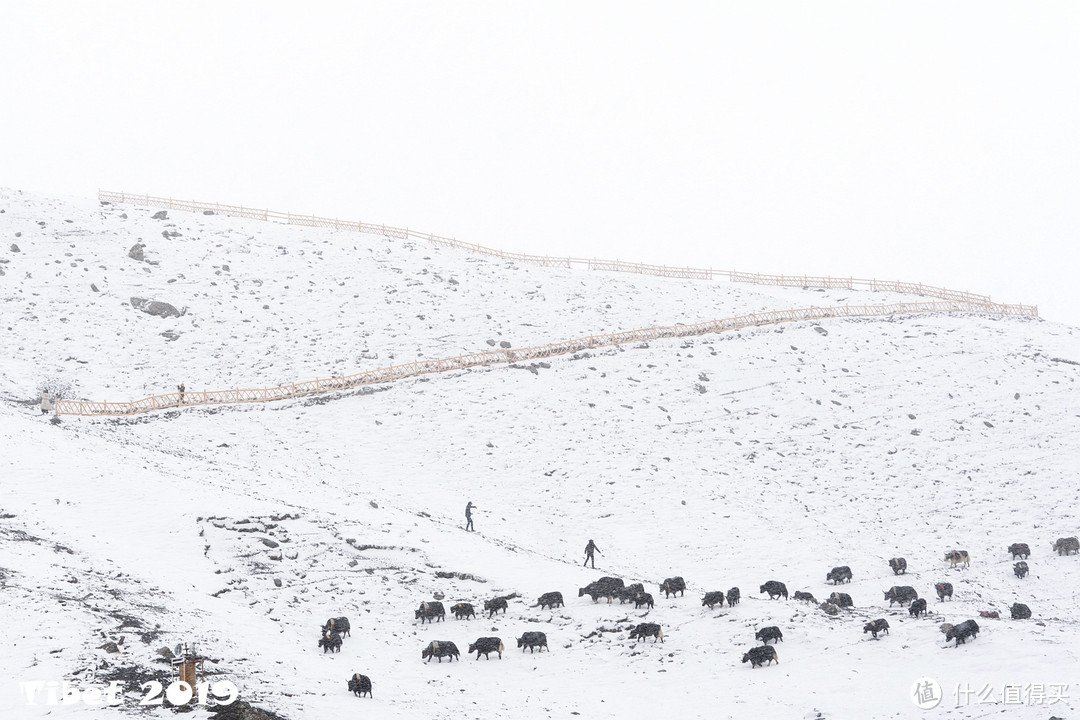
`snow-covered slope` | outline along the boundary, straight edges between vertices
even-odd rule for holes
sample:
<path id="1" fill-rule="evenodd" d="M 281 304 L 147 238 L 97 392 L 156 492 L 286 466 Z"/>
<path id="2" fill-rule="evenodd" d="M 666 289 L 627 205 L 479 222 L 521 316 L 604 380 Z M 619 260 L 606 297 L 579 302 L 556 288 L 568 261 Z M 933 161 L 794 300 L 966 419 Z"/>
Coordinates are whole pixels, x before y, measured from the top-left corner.
<path id="1" fill-rule="evenodd" d="M 1080 331 L 1038 320 L 979 316 L 921 316 L 808 323 L 585 353 L 527 367 L 494 367 L 413 379 L 334 397 L 233 408 L 193 409 L 116 420 L 67 418 L 52 426 L 31 401 L 45 379 L 69 382 L 79 398 L 125 401 L 175 388 L 259 387 L 487 348 L 489 340 L 525 346 L 603 331 L 703 320 L 774 308 L 911 299 L 879 294 L 764 288 L 528 268 L 422 245 L 347 233 L 174 213 L 159 221 L 146 209 L 0 191 L 0 324 L 8 349 L 0 383 L 0 438 L 5 448 L 0 496 L 0 617 L 11 651 L 0 656 L 0 715 L 41 718 L 51 707 L 26 705 L 20 682 L 67 679 L 81 689 L 123 677 L 129 690 L 119 711 L 75 705 L 64 712 L 113 716 L 138 711 L 139 681 L 170 672 L 154 651 L 190 640 L 214 661 L 207 668 L 238 683 L 245 700 L 291 719 L 363 712 L 379 717 L 719 717 L 922 717 L 909 695 L 918 677 L 936 678 L 955 717 L 1068 715 L 1078 702 L 1080 558 L 1054 555 L 1052 541 L 1080 533 L 1076 451 L 1080 444 Z M 795 600 L 768 600 L 757 588 L 770 578 L 826 598 L 825 574 L 835 565 L 851 565 L 854 610 L 834 618 Z M 515 594 L 506 616 L 419 626 L 412 611 L 438 592 L 446 605 Z M 423 664 L 419 652 L 432 639 L 468 643 L 494 634 L 508 646 L 502 659 Z M 650 611 L 578 597 L 577 589 L 603 574 L 643 583 L 657 601 Z M 1070 684 L 1063 703 L 1002 704 L 1002 684 Z M 753 669 L 739 660 L 767 624 L 781 627 L 780 665 Z M 937 626 L 1000 610 L 969 644 L 948 648 Z M 930 617 L 914 619 L 881 597 L 894 584 L 911 585 L 930 602 Z M 342 614 L 353 623 L 340 655 L 316 648 L 320 624 Z M 181 318 L 154 318 L 131 307 L 132 295 L 188 308 Z M 547 632 L 551 653 L 521 655 L 513 639 L 529 629 Z M 999 705 L 957 704 L 953 688 L 989 684 Z M 742 603 L 710 610 L 700 605 L 704 591 L 741 587 Z M 1006 546 L 1031 544 L 1031 576 L 1016 580 Z M 356 700 L 344 686 L 353 671 L 372 677 L 375 699 Z M 663 644 L 628 640 L 633 622 L 659 622 Z M 657 583 L 676 574 L 687 580 L 686 597 L 664 599 Z M 553 589 L 563 592 L 567 607 L 545 612 L 529 606 Z M 951 570 L 941 557 L 954 546 L 971 552 L 971 567 Z M 877 616 L 889 619 L 892 633 L 874 642 L 861 626 Z M 596 571 L 579 566 L 589 537 L 601 548 Z M 462 530 L 467 500 L 478 505 L 475 534 Z M 1013 601 L 1031 605 L 1032 620 L 1007 620 Z M 931 586 L 953 582 L 954 601 L 938 602 Z M 896 579 L 886 563 L 905 556 L 909 573 Z M 136 242 L 145 242 L 143 263 L 126 256 Z M 124 635 L 118 655 L 97 648 Z"/>

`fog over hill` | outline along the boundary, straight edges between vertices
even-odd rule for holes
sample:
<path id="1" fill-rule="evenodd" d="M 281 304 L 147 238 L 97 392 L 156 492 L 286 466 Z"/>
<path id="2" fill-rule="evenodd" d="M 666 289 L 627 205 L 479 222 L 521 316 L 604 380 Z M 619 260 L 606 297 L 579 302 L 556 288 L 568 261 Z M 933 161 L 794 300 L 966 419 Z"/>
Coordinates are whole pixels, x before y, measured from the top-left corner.
<path id="1" fill-rule="evenodd" d="M 125 401 L 176 390 L 264 387 L 496 347 L 523 347 L 601 332 L 693 322 L 774 309 L 916 300 L 898 294 L 760 287 L 529 267 L 416 242 L 222 217 L 116 205 L 0 191 L 0 325 L 7 350 L 0 379 L 0 618 L 9 650 L 0 656 L 0 717 L 166 715 L 168 708 L 139 708 L 141 681 L 175 677 L 157 649 L 192 641 L 207 658 L 208 679 L 235 681 L 244 701 L 289 720 L 359 713 L 386 718 L 724 717 L 747 718 L 1071 717 L 1080 703 L 1080 557 L 1053 553 L 1055 540 L 1080 534 L 1076 448 L 1080 446 L 1080 330 L 1038 319 L 965 313 L 826 320 L 589 351 L 533 363 L 443 373 L 331 395 L 234 407 L 191 407 L 122 418 L 43 417 L 36 402 L 42 384 L 66 386 L 73 397 Z M 122 704 L 109 708 L 28 704 L 25 683 L 56 680 L 82 690 L 124 681 Z M 828 570 L 850 565 L 853 608 L 831 617 L 816 606 L 757 592 L 770 579 L 825 600 Z M 413 611 L 439 594 L 445 606 L 511 595 L 506 615 L 421 625 Z M 656 600 L 652 609 L 578 596 L 577 589 L 603 575 L 643 584 Z M 740 661 L 762 626 L 782 629 L 778 664 L 755 668 Z M 892 585 L 911 585 L 929 603 L 929 615 L 917 618 L 882 597 Z M 316 647 L 321 624 L 340 615 L 353 625 L 339 654 Z M 922 711 L 911 698 L 919 678 L 936 679 L 944 696 L 939 707 Z M 431 640 L 456 642 L 462 662 L 421 662 L 420 652 Z M 972 618 L 981 624 L 979 636 L 955 648 L 938 627 Z M 486 635 L 503 638 L 503 658 L 465 657 L 468 644 Z M 551 652 L 523 654 L 514 641 L 526 631 L 545 631 Z M 702 607 L 704 592 L 740 587 L 741 604 Z M 1007 546 L 1028 542 L 1030 575 L 1018 580 Z M 664 642 L 630 640 L 627 632 L 641 621 L 661 624 Z M 355 671 L 372 677 L 374 698 L 356 699 L 345 687 Z M 147 315 L 131 298 L 170 303 L 179 317 Z M 686 596 L 666 598 L 657 585 L 672 575 L 686 578 Z M 552 611 L 533 607 L 541 593 L 558 590 L 567 604 Z M 970 552 L 970 567 L 952 568 L 942 557 L 953 547 Z M 580 567 L 589 538 L 600 546 L 596 569 Z M 874 641 L 862 625 L 888 618 L 891 632 Z M 463 531 L 465 502 L 476 503 L 476 533 Z M 1010 620 L 1013 602 L 1031 606 L 1031 620 Z M 952 582 L 953 601 L 938 601 L 933 584 Z M 906 557 L 908 574 L 894 577 L 887 560 Z"/>

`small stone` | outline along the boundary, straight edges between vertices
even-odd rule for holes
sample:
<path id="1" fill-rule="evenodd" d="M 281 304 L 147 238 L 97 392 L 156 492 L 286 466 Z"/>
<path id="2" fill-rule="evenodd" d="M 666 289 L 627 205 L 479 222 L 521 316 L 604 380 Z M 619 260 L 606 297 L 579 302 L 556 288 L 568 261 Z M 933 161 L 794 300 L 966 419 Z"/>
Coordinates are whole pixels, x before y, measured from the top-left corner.
<path id="1" fill-rule="evenodd" d="M 169 217 L 166 210 L 162 210 L 157 212 L 152 215 L 152 219 L 159 220 L 165 220 Z"/>
<path id="2" fill-rule="evenodd" d="M 500 341 L 499 345 L 501 346 L 499 347 L 506 349 L 511 347 L 511 343 L 507 341 Z"/>
<path id="3" fill-rule="evenodd" d="M 22 252 L 21 251 L 18 245 L 13 243 L 10 247 L 10 252 L 14 253 Z"/>
<path id="4" fill-rule="evenodd" d="M 144 261 L 144 252 L 143 252 L 145 245 L 142 243 L 137 243 L 129 249 L 128 257 L 135 260 L 140 261 Z"/>

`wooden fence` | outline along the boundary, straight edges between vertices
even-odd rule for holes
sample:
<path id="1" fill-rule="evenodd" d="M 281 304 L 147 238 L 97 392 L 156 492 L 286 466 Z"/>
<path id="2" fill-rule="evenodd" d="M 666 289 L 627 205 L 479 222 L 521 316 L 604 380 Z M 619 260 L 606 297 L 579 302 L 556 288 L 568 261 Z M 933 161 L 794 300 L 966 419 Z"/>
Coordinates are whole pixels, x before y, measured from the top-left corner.
<path id="1" fill-rule="evenodd" d="M 998 306 L 988 296 L 909 282 L 820 276 L 789 276 L 722 270 L 568 257 L 553 257 L 509 252 L 406 228 L 304 215 L 215 203 L 183 200 L 111 191 L 99 191 L 99 201 L 113 203 L 128 203 L 183 211 L 219 214 L 233 217 L 282 222 L 287 224 L 353 231 L 400 239 L 416 239 L 435 244 L 531 265 L 619 272 L 683 279 L 718 280 L 787 287 L 846 289 L 861 289 L 909 294 L 945 300 Z M 1023 307 L 1023 315 L 1038 316 L 1037 306 L 1001 306 L 1006 307 Z"/>
<path id="2" fill-rule="evenodd" d="M 1031 314 L 1025 306 L 963 301 L 940 301 L 881 305 L 820 307 L 771 311 L 685 325 L 661 326 L 582 337 L 530 348 L 490 350 L 448 358 L 423 360 L 366 371 L 350 375 L 261 389 L 238 389 L 207 391 L 186 391 L 181 399 L 179 393 L 168 393 L 130 402 L 100 402 L 60 399 L 55 402 L 55 412 L 59 414 L 99 416 L 125 416 L 156 410 L 195 406 L 264 402 L 302 397 L 326 392 L 343 391 L 418 375 L 547 358 L 594 349 L 658 339 L 688 337 L 781 323 L 852 317 L 876 317 L 909 314 L 938 313 L 972 313 L 1026 316 Z"/>

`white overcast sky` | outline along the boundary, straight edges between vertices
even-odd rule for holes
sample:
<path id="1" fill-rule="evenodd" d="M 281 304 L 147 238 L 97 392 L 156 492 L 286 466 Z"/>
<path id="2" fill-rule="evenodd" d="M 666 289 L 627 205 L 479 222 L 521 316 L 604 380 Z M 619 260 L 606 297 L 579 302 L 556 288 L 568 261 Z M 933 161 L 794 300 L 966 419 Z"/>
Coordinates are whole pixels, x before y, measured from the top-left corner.
<path id="1" fill-rule="evenodd" d="M 999 301 L 1038 304 L 1043 317 L 1080 326 L 1080 2 L 630 2 L 109 2 L 5 2 L 0 24 L 0 185 L 48 194 L 93 196 L 99 188 L 247 205 L 403 226 L 515 251 L 621 259 L 755 271 L 904 279 L 989 294 Z"/>

